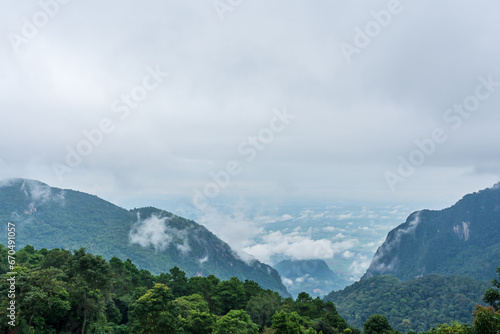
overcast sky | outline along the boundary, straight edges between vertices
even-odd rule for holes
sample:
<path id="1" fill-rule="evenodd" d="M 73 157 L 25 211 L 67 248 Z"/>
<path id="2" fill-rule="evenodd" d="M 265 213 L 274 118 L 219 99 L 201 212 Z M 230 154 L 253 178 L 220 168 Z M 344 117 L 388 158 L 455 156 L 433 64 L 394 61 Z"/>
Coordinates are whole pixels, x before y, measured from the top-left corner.
<path id="1" fill-rule="evenodd" d="M 174 197 L 192 199 L 198 188 L 199 206 L 222 197 L 235 196 L 253 198 L 365 201 L 453 203 L 465 194 L 493 185 L 500 180 L 500 43 L 499 2 L 491 0 L 467 1 L 296 1 L 230 0 L 210 1 L 94 1 L 27 1 L 7 0 L 0 14 L 0 178 L 19 177 L 38 179 L 50 185 L 93 193 L 119 204 Z M 219 185 L 214 184 L 210 173 L 219 176 Z"/>

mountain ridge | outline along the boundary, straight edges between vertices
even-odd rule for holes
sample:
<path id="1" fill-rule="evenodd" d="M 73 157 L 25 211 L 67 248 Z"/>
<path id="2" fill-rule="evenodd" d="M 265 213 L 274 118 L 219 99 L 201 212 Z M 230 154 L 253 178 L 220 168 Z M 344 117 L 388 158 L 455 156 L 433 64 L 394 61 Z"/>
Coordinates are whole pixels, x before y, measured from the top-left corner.
<path id="1" fill-rule="evenodd" d="M 403 280 L 409 280 L 426 274 L 459 275 L 470 277 L 480 280 L 489 280 L 495 276 L 495 271 L 498 265 L 497 260 L 500 249 L 500 182 L 492 187 L 466 195 L 450 207 L 440 210 L 422 210 L 411 213 L 405 222 L 389 232 L 384 242 L 377 250 L 368 269 L 361 279 L 367 278 L 379 275 L 392 275 Z"/>
<path id="2" fill-rule="evenodd" d="M 245 262 L 225 243 L 205 227 L 193 221 L 175 215 L 167 211 L 151 207 L 127 210 L 93 195 L 74 190 L 51 187 L 38 180 L 18 179 L 0 180 L 0 219 L 5 222 L 10 221 L 17 225 L 16 243 L 19 248 L 29 244 L 37 248 L 61 248 L 73 250 L 83 247 L 97 255 L 101 255 L 108 260 L 114 256 L 123 260 L 130 259 L 141 269 L 146 269 L 155 274 L 166 272 L 172 267 L 177 266 L 191 276 L 212 274 L 222 279 L 228 279 L 234 276 L 243 280 L 247 279 L 255 281 L 265 288 L 274 290 L 285 296 L 290 296 L 277 272 L 271 267 L 256 260 Z"/>

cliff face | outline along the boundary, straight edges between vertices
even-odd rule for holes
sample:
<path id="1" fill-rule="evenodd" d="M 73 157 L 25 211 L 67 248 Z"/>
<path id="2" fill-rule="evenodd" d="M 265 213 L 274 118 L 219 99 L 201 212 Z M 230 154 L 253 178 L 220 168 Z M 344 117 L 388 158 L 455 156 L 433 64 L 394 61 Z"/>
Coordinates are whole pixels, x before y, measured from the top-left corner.
<path id="1" fill-rule="evenodd" d="M 412 213 L 403 224 L 390 231 L 385 241 L 378 249 L 363 279 L 378 275 L 392 275 L 403 280 L 408 280 L 423 275 L 432 273 L 448 275 L 460 275 L 467 276 L 481 280 L 490 280 L 495 277 L 495 270 L 500 264 L 500 188 L 500 183 L 493 187 L 465 196 L 453 206 L 439 211 L 424 210 Z"/>

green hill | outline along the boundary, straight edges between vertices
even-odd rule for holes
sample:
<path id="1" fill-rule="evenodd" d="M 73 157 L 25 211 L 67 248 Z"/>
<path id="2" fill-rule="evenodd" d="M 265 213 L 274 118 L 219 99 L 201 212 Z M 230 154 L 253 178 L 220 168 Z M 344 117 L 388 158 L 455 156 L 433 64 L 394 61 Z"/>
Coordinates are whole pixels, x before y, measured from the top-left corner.
<path id="1" fill-rule="evenodd" d="M 381 314 L 387 317 L 393 328 L 402 332 L 407 332 L 412 329 L 418 332 L 426 331 L 440 323 L 449 323 L 453 321 L 459 321 L 465 323 L 472 323 L 474 306 L 482 303 L 482 294 L 492 285 L 488 282 L 480 282 L 468 277 L 429 275 L 408 281 L 403 281 L 391 276 L 378 276 L 356 282 L 343 290 L 330 293 L 324 300 L 334 302 L 340 315 L 350 324 L 361 329 L 365 321 L 373 314 Z"/>
<path id="2" fill-rule="evenodd" d="M 231 248 L 203 226 L 165 211 L 154 208 L 145 208 L 133 210 L 126 210 L 92 195 L 76 191 L 53 188 L 38 181 L 19 179 L 3 181 L 0 187 L 0 220 L 6 224 L 10 221 L 17 225 L 16 242 L 19 248 L 29 244 L 37 248 L 62 248 L 72 250 L 84 247 L 90 252 L 108 259 L 114 256 L 123 260 L 130 259 L 140 268 L 149 270 L 154 274 L 165 272 L 176 265 L 190 276 L 200 275 L 207 276 L 212 274 L 222 279 L 228 279 L 234 276 L 242 280 L 252 280 L 260 284 L 263 288 L 277 291 L 283 296 L 289 296 L 278 273 L 271 267 L 255 260 L 248 263 L 239 258 Z M 6 237 L 0 243 L 7 244 Z"/>

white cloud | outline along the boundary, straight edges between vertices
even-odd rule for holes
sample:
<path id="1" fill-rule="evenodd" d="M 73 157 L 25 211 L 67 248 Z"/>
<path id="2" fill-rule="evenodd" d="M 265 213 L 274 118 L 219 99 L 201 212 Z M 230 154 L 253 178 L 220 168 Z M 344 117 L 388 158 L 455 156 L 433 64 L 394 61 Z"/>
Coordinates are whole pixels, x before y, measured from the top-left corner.
<path id="1" fill-rule="evenodd" d="M 233 208 L 233 214 L 222 213 L 215 208 L 209 207 L 200 214 L 197 219 L 197 222 L 205 226 L 222 240 L 230 245 L 232 249 L 236 252 L 239 257 L 246 261 L 250 261 L 254 258 L 245 253 L 244 249 L 251 244 L 253 239 L 263 233 L 264 229 L 257 221 L 249 218 L 240 207 Z"/>
<path id="2" fill-rule="evenodd" d="M 343 252 L 342 255 L 344 258 L 349 259 L 347 258 L 351 258 L 356 255 L 354 254 L 356 253 L 351 252 L 347 250 Z"/>
<path id="3" fill-rule="evenodd" d="M 349 268 L 349 272 L 353 275 L 358 277 L 364 274 L 366 270 L 369 266 L 370 264 L 370 260 L 367 256 L 359 254 L 357 259 L 352 262 Z"/>
<path id="4" fill-rule="evenodd" d="M 338 215 L 337 218 L 339 220 L 343 220 L 348 219 L 353 217 L 353 213 L 352 212 L 348 212 L 350 213 L 342 214 Z"/>
<path id="5" fill-rule="evenodd" d="M 262 237 L 262 242 L 245 248 L 243 250 L 261 261 L 269 263 L 272 256 L 277 255 L 283 255 L 288 258 L 300 260 L 301 259 L 327 259 L 331 258 L 337 253 L 344 251 L 353 247 L 358 243 L 358 239 L 351 239 L 338 242 L 333 242 L 327 239 L 323 239 L 313 240 L 310 236 L 301 234 L 298 230 L 288 233 L 284 233 L 280 231 L 272 232 Z"/>
<path id="6" fill-rule="evenodd" d="M 184 254 L 190 251 L 189 241 L 187 234 L 187 230 L 178 230 L 169 226 L 168 223 L 171 218 L 165 217 L 161 218 L 157 215 L 154 214 L 149 218 L 142 220 L 138 214 L 138 220 L 131 228 L 129 235 L 129 241 L 133 244 L 138 244 L 143 247 L 153 247 L 158 251 L 164 251 L 175 239 L 179 239 L 175 243 L 176 248 Z"/>

